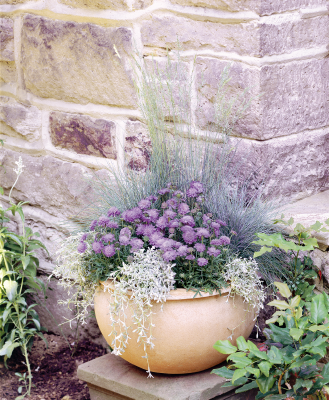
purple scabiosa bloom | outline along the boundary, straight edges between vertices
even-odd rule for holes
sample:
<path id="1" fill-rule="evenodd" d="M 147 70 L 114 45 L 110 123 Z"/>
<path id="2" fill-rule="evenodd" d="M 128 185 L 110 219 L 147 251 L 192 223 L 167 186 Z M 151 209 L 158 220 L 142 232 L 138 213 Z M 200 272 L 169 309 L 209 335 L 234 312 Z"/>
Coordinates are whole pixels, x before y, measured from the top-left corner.
<path id="1" fill-rule="evenodd" d="M 177 241 L 174 241 L 173 247 L 177 249 L 178 248 L 182 245 L 182 243 Z"/>
<path id="2" fill-rule="evenodd" d="M 171 220 L 170 219 L 168 226 L 170 228 L 178 228 L 179 226 L 179 220 L 175 219 Z"/>
<path id="3" fill-rule="evenodd" d="M 92 247 L 95 253 L 97 254 L 101 253 L 103 247 L 104 247 L 102 243 L 100 242 L 95 241 L 94 243 L 93 241 Z"/>
<path id="4" fill-rule="evenodd" d="M 127 227 L 123 228 L 120 231 L 120 236 L 125 236 L 129 238 L 130 240 L 131 234 L 131 230 Z"/>
<path id="5" fill-rule="evenodd" d="M 94 231 L 97 225 L 98 225 L 98 221 L 96 220 L 92 221 L 92 222 L 89 229 L 92 231 Z"/>
<path id="6" fill-rule="evenodd" d="M 129 222 L 133 222 L 138 219 L 141 219 L 143 215 L 142 211 L 140 208 L 136 207 L 135 208 L 128 210 L 127 210 L 122 213 L 122 217 L 125 221 Z"/>
<path id="7" fill-rule="evenodd" d="M 194 260 L 195 260 L 195 256 L 194 256 L 191 254 L 187 256 L 186 259 L 187 260 L 191 261 Z"/>
<path id="8" fill-rule="evenodd" d="M 150 222 L 155 223 L 157 220 L 159 215 L 159 211 L 156 209 L 151 209 L 144 211 L 144 213 L 142 219 L 143 222 Z"/>
<path id="9" fill-rule="evenodd" d="M 196 233 L 192 230 L 189 230 L 185 232 L 184 231 L 183 235 L 182 235 L 185 242 L 185 243 L 190 244 L 194 243 L 197 239 L 197 237 Z"/>
<path id="10" fill-rule="evenodd" d="M 206 246 L 204 244 L 200 243 L 196 243 L 194 246 L 195 249 L 199 252 L 203 252 L 205 250 Z"/>
<path id="11" fill-rule="evenodd" d="M 203 224 L 208 224 L 208 221 L 210 221 L 210 219 L 205 213 L 202 218 L 203 220 Z"/>
<path id="12" fill-rule="evenodd" d="M 130 238 L 129 238 L 126 236 L 120 236 L 119 239 L 120 245 L 124 245 L 125 246 L 130 244 Z"/>
<path id="13" fill-rule="evenodd" d="M 189 206 L 185 203 L 181 203 L 180 205 L 179 203 L 178 210 L 179 214 L 183 215 L 187 214 L 190 210 Z"/>
<path id="14" fill-rule="evenodd" d="M 107 258 L 112 257 L 115 253 L 116 252 L 115 249 L 114 245 L 109 245 L 105 246 L 102 250 L 102 252 Z"/>
<path id="15" fill-rule="evenodd" d="M 183 192 L 182 192 L 178 190 L 174 192 L 173 195 L 174 196 L 178 197 L 176 198 L 180 198 L 184 197 L 184 196 Z"/>
<path id="16" fill-rule="evenodd" d="M 188 215 L 183 217 L 182 217 L 180 221 L 182 223 L 185 225 L 190 225 L 188 226 L 193 227 L 195 226 L 195 222 L 193 217 Z"/>
<path id="17" fill-rule="evenodd" d="M 208 255 L 216 257 L 222 252 L 214 247 L 209 247 L 207 251 Z"/>
<path id="18" fill-rule="evenodd" d="M 161 205 L 161 208 L 164 209 L 168 208 L 168 206 L 167 202 L 163 202 Z"/>
<path id="19" fill-rule="evenodd" d="M 145 225 L 141 224 L 139 224 L 136 229 L 136 234 L 141 236 L 144 235 L 144 229 Z"/>
<path id="20" fill-rule="evenodd" d="M 163 253 L 162 258 L 165 260 L 163 261 L 169 262 L 175 260 L 177 256 L 178 255 L 176 251 L 172 250 L 168 250 Z"/>
<path id="21" fill-rule="evenodd" d="M 131 252 L 135 252 L 139 250 L 144 247 L 143 246 L 144 242 L 140 239 L 136 238 L 132 238 L 134 239 L 131 239 L 130 243 L 132 247 L 131 250 Z"/>
<path id="22" fill-rule="evenodd" d="M 188 247 L 185 245 L 181 245 L 177 250 L 178 255 L 182 257 L 183 257 L 187 256 L 188 252 Z"/>
<path id="23" fill-rule="evenodd" d="M 183 226 L 180 228 L 182 232 L 193 231 L 194 233 L 194 230 L 191 226 L 187 225 L 186 225 L 184 226 Z"/>
<path id="24" fill-rule="evenodd" d="M 167 250 L 171 250 L 173 248 L 175 241 L 171 239 L 165 239 L 161 245 L 161 249 L 165 251 Z"/>
<path id="25" fill-rule="evenodd" d="M 220 239 L 214 239 L 210 241 L 210 244 L 213 246 L 220 246 L 221 244 L 221 243 Z"/>
<path id="26" fill-rule="evenodd" d="M 173 219 L 177 214 L 177 213 L 171 210 L 167 210 L 164 212 L 164 216 L 169 217 L 167 218 Z"/>
<path id="27" fill-rule="evenodd" d="M 102 241 L 106 242 L 110 242 L 114 240 L 115 238 L 114 234 L 110 233 L 107 234 L 102 237 Z"/>
<path id="28" fill-rule="evenodd" d="M 193 188 L 188 189 L 186 193 L 187 197 L 193 198 L 197 197 L 198 193 L 197 190 L 192 187 Z"/>
<path id="29" fill-rule="evenodd" d="M 168 200 L 167 203 L 168 206 L 174 209 L 176 209 L 178 204 L 177 199 L 173 198 L 172 198 Z"/>
<path id="30" fill-rule="evenodd" d="M 236 236 L 237 234 L 237 232 L 233 230 L 231 230 L 231 234 Z"/>
<path id="31" fill-rule="evenodd" d="M 107 217 L 111 217 L 112 215 L 112 217 L 119 216 L 121 214 L 119 210 L 115 207 L 111 207 L 108 211 L 107 215 L 109 216 Z"/>
<path id="32" fill-rule="evenodd" d="M 200 203 L 204 202 L 205 198 L 204 200 L 204 197 L 200 196 L 199 195 L 196 199 L 197 202 Z"/>
<path id="33" fill-rule="evenodd" d="M 87 244 L 84 242 L 80 242 L 78 246 L 77 245 L 77 250 L 79 253 L 83 253 L 85 252 L 87 248 Z"/>
<path id="34" fill-rule="evenodd" d="M 163 233 L 160 232 L 156 232 L 151 235 L 150 235 L 149 239 L 149 243 L 153 246 L 155 246 L 158 240 L 163 238 Z"/>
<path id="35" fill-rule="evenodd" d="M 175 234 L 175 228 L 169 228 L 169 233 L 171 234 Z"/>
<path id="36" fill-rule="evenodd" d="M 117 229 L 119 227 L 118 223 L 117 223 L 113 221 L 109 221 L 107 224 L 107 227 L 111 229 Z"/>
<path id="37" fill-rule="evenodd" d="M 153 203 L 157 201 L 158 199 L 158 197 L 153 195 L 149 196 L 145 199 L 151 201 Z"/>
<path id="38" fill-rule="evenodd" d="M 204 266 L 208 264 L 208 260 L 204 258 L 198 258 L 197 262 L 199 266 Z"/>
<path id="39" fill-rule="evenodd" d="M 196 234 L 198 238 L 204 237 L 205 238 L 209 238 L 211 235 L 208 229 L 200 227 L 201 228 L 197 228 L 197 232 Z"/>
<path id="40" fill-rule="evenodd" d="M 167 227 L 168 226 L 167 219 L 168 218 L 161 216 L 163 217 L 160 217 L 156 223 L 156 226 L 161 229 L 163 229 Z"/>
<path id="41" fill-rule="evenodd" d="M 229 237 L 225 236 L 221 236 L 219 239 L 220 243 L 220 245 L 225 246 L 225 245 L 229 245 L 230 243 L 231 242 Z"/>
<path id="42" fill-rule="evenodd" d="M 190 187 L 190 188 L 194 188 L 198 193 L 199 194 L 204 192 L 204 187 L 202 183 L 198 181 L 193 181 L 195 182 L 191 182 Z"/>
<path id="43" fill-rule="evenodd" d="M 80 241 L 82 242 L 86 240 L 88 236 L 88 233 L 84 233 L 81 238 Z"/>
<path id="44" fill-rule="evenodd" d="M 168 239 L 161 237 L 163 238 L 158 239 L 155 243 L 155 247 L 156 245 L 159 249 L 160 248 L 164 241 L 168 240 Z"/>
<path id="45" fill-rule="evenodd" d="M 212 227 L 217 230 L 222 226 L 217 222 L 212 222 L 211 224 L 211 228 Z"/>
<path id="46" fill-rule="evenodd" d="M 146 199 L 141 200 L 138 204 L 138 205 L 140 209 L 144 210 L 150 207 L 151 205 L 151 201 Z"/>
<path id="47" fill-rule="evenodd" d="M 161 195 L 163 195 L 170 192 L 170 189 L 168 188 L 164 188 L 160 190 L 157 192 Z"/>
<path id="48" fill-rule="evenodd" d="M 215 222 L 219 223 L 221 226 L 227 226 L 227 223 L 219 219 L 218 218 Z"/>
<path id="49" fill-rule="evenodd" d="M 110 222 L 109 218 L 105 216 L 101 216 L 98 221 L 98 225 L 101 226 L 105 227 Z"/>
<path id="50" fill-rule="evenodd" d="M 156 228 L 152 225 L 146 225 L 144 226 L 143 235 L 149 237 L 154 233 L 156 232 Z"/>

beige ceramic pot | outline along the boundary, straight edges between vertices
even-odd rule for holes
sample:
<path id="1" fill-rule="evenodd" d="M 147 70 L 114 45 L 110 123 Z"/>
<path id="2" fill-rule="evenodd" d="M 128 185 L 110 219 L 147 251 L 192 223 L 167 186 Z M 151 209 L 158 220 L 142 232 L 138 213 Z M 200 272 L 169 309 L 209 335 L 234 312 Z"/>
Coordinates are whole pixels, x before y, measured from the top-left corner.
<path id="1" fill-rule="evenodd" d="M 206 293 L 193 299 L 195 293 L 181 289 L 170 291 L 170 296 L 164 304 L 161 312 L 161 304 L 154 303 L 152 309 L 152 323 L 156 325 L 152 330 L 155 345 L 153 349 L 148 348 L 147 352 L 151 371 L 168 374 L 184 374 L 198 372 L 212 367 L 224 361 L 228 356 L 220 353 L 212 347 L 217 340 L 226 340 L 232 334 L 232 343 L 236 345 L 236 339 L 241 335 L 248 339 L 255 323 L 254 319 L 255 315 L 253 311 L 245 311 L 248 307 L 239 295 L 228 299 L 228 290 L 222 290 L 222 294 L 210 295 Z M 111 300 L 111 293 L 101 285 L 96 292 L 95 299 L 95 313 L 100 330 L 110 346 L 113 339 L 111 334 L 112 330 L 109 320 L 109 304 Z M 137 343 L 137 334 L 132 332 L 134 328 L 129 331 L 130 340 L 122 358 L 134 365 L 147 370 L 147 362 L 144 356 L 143 346 Z M 132 312 L 127 309 L 127 324 L 130 324 Z"/>

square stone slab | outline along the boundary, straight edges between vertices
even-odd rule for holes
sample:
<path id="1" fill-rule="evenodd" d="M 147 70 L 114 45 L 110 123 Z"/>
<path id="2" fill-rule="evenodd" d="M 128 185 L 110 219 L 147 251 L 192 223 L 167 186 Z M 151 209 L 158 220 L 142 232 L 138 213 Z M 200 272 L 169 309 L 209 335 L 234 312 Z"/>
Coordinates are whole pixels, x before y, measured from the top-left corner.
<path id="1" fill-rule="evenodd" d="M 169 375 L 153 373 L 154 379 L 148 379 L 145 371 L 127 362 L 121 358 L 112 354 L 108 354 L 83 364 L 78 367 L 78 378 L 87 382 L 90 392 L 91 400 L 126 400 L 130 399 L 137 400 L 209 400 L 232 390 L 232 387 L 221 388 L 227 380 L 214 374 L 210 374 L 213 368 L 198 373 L 183 375 Z"/>

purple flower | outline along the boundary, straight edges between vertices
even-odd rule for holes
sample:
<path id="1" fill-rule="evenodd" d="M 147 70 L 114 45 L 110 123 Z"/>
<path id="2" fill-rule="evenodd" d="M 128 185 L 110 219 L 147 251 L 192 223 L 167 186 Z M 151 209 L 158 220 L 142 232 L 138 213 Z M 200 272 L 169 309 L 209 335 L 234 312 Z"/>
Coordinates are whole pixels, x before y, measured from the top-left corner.
<path id="1" fill-rule="evenodd" d="M 180 198 L 184 197 L 184 196 L 183 192 L 182 192 L 178 190 L 176 191 L 172 194 L 178 198 Z"/>
<path id="2" fill-rule="evenodd" d="M 105 216 L 101 216 L 98 221 L 98 225 L 101 226 L 105 227 L 110 222 L 109 218 Z"/>
<path id="3" fill-rule="evenodd" d="M 107 257 L 112 257 L 115 253 L 115 249 L 114 245 L 109 245 L 105 246 L 102 250 L 103 254 Z"/>
<path id="4" fill-rule="evenodd" d="M 144 211 L 144 216 L 143 214 L 142 220 L 145 222 L 151 222 L 155 223 L 157 220 L 159 215 L 159 211 L 156 209 L 151 209 Z"/>
<path id="5" fill-rule="evenodd" d="M 179 214 L 183 215 L 187 214 L 190 210 L 189 206 L 185 203 L 181 203 L 180 205 L 179 203 L 178 210 Z"/>
<path id="6" fill-rule="evenodd" d="M 231 234 L 236 236 L 237 234 L 237 232 L 233 230 L 231 230 Z"/>
<path id="7" fill-rule="evenodd" d="M 170 192 L 170 189 L 169 188 L 165 188 L 160 190 L 157 192 L 161 195 L 163 195 Z"/>
<path id="8" fill-rule="evenodd" d="M 205 228 L 204 228 L 200 227 L 202 228 L 197 228 L 197 234 L 196 232 L 197 237 L 202 238 L 200 237 L 209 238 L 211 236 L 209 231 Z"/>
<path id="9" fill-rule="evenodd" d="M 204 266 L 208 264 L 208 260 L 204 258 L 198 258 L 197 262 L 199 266 Z"/>
<path id="10" fill-rule="evenodd" d="M 164 216 L 169 217 L 167 218 L 173 219 L 177 214 L 177 213 L 171 210 L 167 210 L 164 212 Z"/>
<path id="11" fill-rule="evenodd" d="M 131 250 L 131 252 L 135 252 L 139 250 L 144 247 L 143 246 L 144 242 L 140 239 L 136 238 L 132 238 L 134 239 L 131 239 L 130 243 L 132 247 Z"/>
<path id="12" fill-rule="evenodd" d="M 196 199 L 197 202 L 200 203 L 201 203 L 205 200 L 203 196 L 198 196 Z"/>
<path id="13" fill-rule="evenodd" d="M 111 233 L 109 233 L 107 234 L 102 237 L 102 241 L 106 242 L 110 242 L 114 240 L 115 238 L 115 236 Z"/>
<path id="14" fill-rule="evenodd" d="M 177 252 L 173 250 L 171 250 L 164 252 L 164 254 L 162 256 L 165 261 L 168 262 L 175 260 L 177 256 Z"/>
<path id="15" fill-rule="evenodd" d="M 183 235 L 182 235 L 185 242 L 185 243 L 190 244 L 194 243 L 197 239 L 197 236 L 193 230 L 189 230 L 185 232 L 184 231 Z"/>
<path id="16" fill-rule="evenodd" d="M 197 192 L 199 194 L 204 192 L 204 187 L 202 183 L 198 181 L 195 181 L 190 184 L 190 188 L 194 188 Z"/>
<path id="17" fill-rule="evenodd" d="M 144 226 L 143 235 L 149 237 L 154 233 L 156 232 L 156 228 L 152 225 L 146 225 Z"/>
<path id="18" fill-rule="evenodd" d="M 114 216 L 112 217 L 118 216 L 120 215 L 120 211 L 115 207 L 111 207 L 108 211 L 107 216 L 108 214 L 108 217 Z"/>
<path id="19" fill-rule="evenodd" d="M 94 231 L 97 225 L 98 225 L 98 221 L 96 220 L 92 221 L 92 222 L 89 229 L 92 231 Z"/>
<path id="20" fill-rule="evenodd" d="M 169 207 L 176 209 L 178 204 L 177 201 L 177 200 L 178 199 L 172 198 L 168 200 L 167 203 Z"/>
<path id="21" fill-rule="evenodd" d="M 220 246 L 221 244 L 221 240 L 219 239 L 215 239 L 211 240 L 210 244 L 214 246 Z"/>
<path id="22" fill-rule="evenodd" d="M 111 229 L 117 229 L 119 227 L 118 223 L 117 223 L 113 221 L 109 221 L 107 224 L 107 227 Z"/>
<path id="23" fill-rule="evenodd" d="M 230 243 L 230 238 L 226 236 L 222 236 L 220 238 L 219 237 L 220 245 L 225 246 L 225 245 L 229 245 Z"/>
<path id="24" fill-rule="evenodd" d="M 191 188 L 187 190 L 186 195 L 187 193 L 187 197 L 193 198 L 197 197 L 198 193 L 198 191 L 192 187 Z"/>
<path id="25" fill-rule="evenodd" d="M 162 237 L 163 238 L 158 239 L 155 244 L 156 246 L 160 248 L 164 241 L 168 240 L 167 239 Z"/>
<path id="26" fill-rule="evenodd" d="M 186 258 L 186 260 L 193 261 L 191 260 L 195 260 L 195 256 L 191 255 L 188 255 Z"/>
<path id="27" fill-rule="evenodd" d="M 136 234 L 139 235 L 144 235 L 144 229 L 145 225 L 141 224 L 139 224 L 136 229 Z"/>
<path id="28" fill-rule="evenodd" d="M 161 205 L 162 210 L 163 209 L 168 208 L 168 206 L 167 202 L 163 202 Z"/>
<path id="29" fill-rule="evenodd" d="M 180 228 L 182 232 L 193 231 L 194 233 L 194 230 L 191 226 L 187 225 L 186 225 L 184 226 L 183 226 Z"/>
<path id="30" fill-rule="evenodd" d="M 164 251 L 168 250 L 172 250 L 172 249 L 174 245 L 175 241 L 171 239 L 165 239 L 161 245 L 161 249 Z"/>
<path id="31" fill-rule="evenodd" d="M 121 229 L 120 232 L 120 236 L 125 236 L 129 238 L 131 237 L 131 230 L 127 227 L 125 227 Z"/>
<path id="32" fill-rule="evenodd" d="M 88 233 L 84 233 L 81 238 L 80 241 L 82 242 L 86 240 L 88 236 Z"/>
<path id="33" fill-rule="evenodd" d="M 125 246 L 129 244 L 130 244 L 130 238 L 129 238 L 126 236 L 120 236 L 119 239 L 120 244 Z"/>
<path id="34" fill-rule="evenodd" d="M 79 253 L 83 253 L 85 252 L 87 248 L 87 244 L 84 242 L 80 242 L 78 246 L 77 245 L 77 250 Z"/>
<path id="35" fill-rule="evenodd" d="M 199 252 L 203 252 L 205 250 L 206 246 L 204 244 L 200 243 L 196 243 L 194 246 L 195 249 Z"/>
<path id="36" fill-rule="evenodd" d="M 202 218 L 203 220 L 203 224 L 207 224 L 210 219 L 205 213 Z"/>
<path id="37" fill-rule="evenodd" d="M 140 208 L 136 207 L 135 208 L 128 210 L 127 210 L 122 213 L 122 217 L 125 221 L 129 222 L 133 222 L 138 219 L 141 219 L 143 215 L 142 211 Z"/>
<path id="38" fill-rule="evenodd" d="M 218 230 L 221 226 L 218 222 L 212 222 L 211 225 L 214 229 Z"/>
<path id="39" fill-rule="evenodd" d="M 138 204 L 138 205 L 140 209 L 144 210 L 150 207 L 151 205 L 151 201 L 146 199 L 141 200 Z"/>
<path id="40" fill-rule="evenodd" d="M 167 218 L 162 216 L 163 217 L 160 217 L 156 223 L 156 226 L 161 229 L 162 229 L 166 228 L 168 224 L 167 222 Z"/>
<path id="41" fill-rule="evenodd" d="M 169 228 L 169 232 L 171 235 L 175 234 L 175 228 Z"/>
<path id="42" fill-rule="evenodd" d="M 149 239 L 149 243 L 153 246 L 156 246 L 158 240 L 163 238 L 163 233 L 159 232 L 156 232 L 151 235 L 150 235 Z"/>
<path id="43" fill-rule="evenodd" d="M 97 254 L 101 253 L 103 247 L 104 247 L 102 243 L 100 242 L 95 241 L 94 243 L 93 241 L 92 247 L 95 253 Z"/>
<path id="44" fill-rule="evenodd" d="M 216 257 L 222 252 L 214 247 L 209 247 L 207 252 L 208 254 L 208 255 Z"/>
<path id="45" fill-rule="evenodd" d="M 157 201 L 158 199 L 158 197 L 153 195 L 149 196 L 145 199 L 151 201 L 152 203 Z"/>
<path id="46" fill-rule="evenodd" d="M 188 252 L 188 247 L 185 245 L 181 246 L 180 246 L 177 251 L 178 255 L 182 257 L 183 257 L 187 256 Z"/>
<path id="47" fill-rule="evenodd" d="M 222 226 L 227 226 L 227 223 L 219 219 L 217 219 L 216 222 L 220 224 Z"/>
<path id="48" fill-rule="evenodd" d="M 179 220 L 175 219 L 174 219 L 170 221 L 169 222 L 168 227 L 171 228 L 178 228 L 179 226 Z"/>
<path id="49" fill-rule="evenodd" d="M 191 216 L 185 216 L 181 218 L 180 222 L 186 225 L 188 225 L 192 227 L 196 226 L 195 225 L 195 222 L 193 217 Z"/>

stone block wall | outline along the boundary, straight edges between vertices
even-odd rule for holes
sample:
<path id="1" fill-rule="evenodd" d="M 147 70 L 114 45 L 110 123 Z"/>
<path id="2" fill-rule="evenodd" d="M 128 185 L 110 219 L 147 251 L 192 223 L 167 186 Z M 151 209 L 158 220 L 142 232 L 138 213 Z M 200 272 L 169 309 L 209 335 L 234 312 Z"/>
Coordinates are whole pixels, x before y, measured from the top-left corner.
<path id="1" fill-rule="evenodd" d="M 13 168 L 20 155 L 26 168 L 13 193 L 14 200 L 30 201 L 25 210 L 29 224 L 39 230 L 52 255 L 42 254 L 41 272 L 49 274 L 53 267 L 53 249 L 66 232 L 60 222 L 74 215 L 92 200 L 92 192 L 86 177 L 92 170 L 106 179 L 106 166 L 125 162 L 143 169 L 148 161 L 149 138 L 138 105 L 133 81 L 132 56 L 135 49 L 143 54 L 146 61 L 154 59 L 161 63 L 165 58 L 167 49 L 174 50 L 179 39 L 182 59 L 187 63 L 186 74 L 193 73 L 194 90 L 198 95 L 198 104 L 194 104 L 196 120 L 201 130 L 215 130 L 213 106 L 220 74 L 227 65 L 231 65 L 231 88 L 235 93 L 249 88 L 255 97 L 244 118 L 238 122 L 234 134 L 240 140 L 240 148 L 248 154 L 248 166 L 270 170 L 267 181 L 267 192 L 291 201 L 328 189 L 329 137 L 329 2 L 324 0 L 0 0 L 0 139 L 4 140 L 4 147 L 0 149 L 0 185 L 5 188 L 4 203 L 14 179 Z"/>

